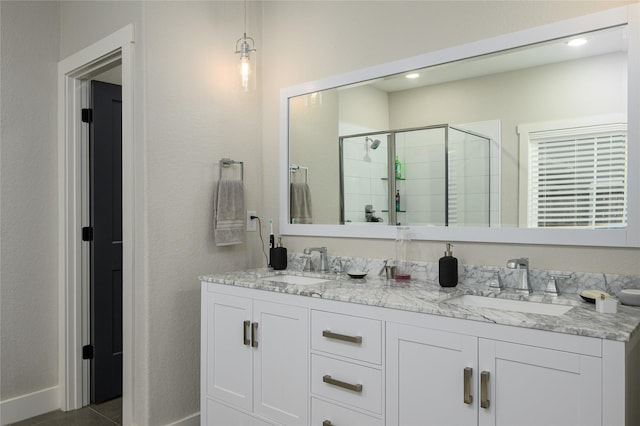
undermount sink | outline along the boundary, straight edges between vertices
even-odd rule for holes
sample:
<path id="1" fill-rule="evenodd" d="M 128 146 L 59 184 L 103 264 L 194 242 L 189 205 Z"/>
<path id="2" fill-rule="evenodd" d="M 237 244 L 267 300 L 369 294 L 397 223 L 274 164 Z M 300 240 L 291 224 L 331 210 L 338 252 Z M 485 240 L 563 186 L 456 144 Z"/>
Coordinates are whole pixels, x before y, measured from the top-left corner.
<path id="1" fill-rule="evenodd" d="M 312 285 L 327 282 L 331 279 L 302 276 L 294 275 L 276 275 L 274 276 L 265 278 L 265 280 L 286 283 L 286 284 L 305 285 Z"/>
<path id="2" fill-rule="evenodd" d="M 462 295 L 445 300 L 444 303 L 455 304 L 470 307 L 474 307 L 495 309 L 509 311 L 559 316 L 564 314 L 574 307 L 570 305 L 552 304 L 519 300 L 503 299 L 473 295 Z"/>

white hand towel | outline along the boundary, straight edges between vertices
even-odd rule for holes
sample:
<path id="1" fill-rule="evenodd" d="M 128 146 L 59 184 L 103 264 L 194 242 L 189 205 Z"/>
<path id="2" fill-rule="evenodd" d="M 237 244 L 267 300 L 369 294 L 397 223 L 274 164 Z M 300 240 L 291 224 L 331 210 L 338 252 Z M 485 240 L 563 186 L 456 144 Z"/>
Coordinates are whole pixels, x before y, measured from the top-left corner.
<path id="1" fill-rule="evenodd" d="M 214 196 L 214 238 L 217 246 L 222 246 L 240 244 L 244 242 L 244 226 L 245 222 L 244 203 L 244 193 L 243 182 L 239 180 L 221 180 L 215 185 Z"/>

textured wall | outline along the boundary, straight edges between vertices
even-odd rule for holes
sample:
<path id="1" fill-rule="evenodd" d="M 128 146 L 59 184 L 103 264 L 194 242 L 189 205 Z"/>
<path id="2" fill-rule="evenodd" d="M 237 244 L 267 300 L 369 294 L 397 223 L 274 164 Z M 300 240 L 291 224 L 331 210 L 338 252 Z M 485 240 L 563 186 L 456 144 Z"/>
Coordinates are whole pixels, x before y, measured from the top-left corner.
<path id="1" fill-rule="evenodd" d="M 15 2 L 1 1 L 0 100 L 1 179 L 0 288 L 1 379 L 0 401 L 57 385 L 57 151 L 56 81 L 58 54 L 58 2 Z"/>
<path id="2" fill-rule="evenodd" d="M 245 243 L 237 246 L 216 247 L 213 241 L 212 224 L 212 185 L 219 177 L 218 159 L 225 157 L 244 161 L 245 207 L 256 211 L 261 218 L 265 237 L 267 233 L 268 216 L 263 215 L 260 186 L 262 170 L 260 91 L 243 93 L 239 90 L 238 56 L 233 53 L 236 40 L 242 35 L 243 7 L 242 2 L 148 2 L 146 6 L 147 74 L 147 169 L 149 288 L 149 424 L 165 424 L 199 411 L 199 371 L 200 289 L 197 275 L 241 269 L 259 265 L 266 266 L 257 232 L 247 233 Z M 248 6 L 247 33 L 255 38 L 257 46 L 261 50 L 259 10 L 253 3 Z"/>

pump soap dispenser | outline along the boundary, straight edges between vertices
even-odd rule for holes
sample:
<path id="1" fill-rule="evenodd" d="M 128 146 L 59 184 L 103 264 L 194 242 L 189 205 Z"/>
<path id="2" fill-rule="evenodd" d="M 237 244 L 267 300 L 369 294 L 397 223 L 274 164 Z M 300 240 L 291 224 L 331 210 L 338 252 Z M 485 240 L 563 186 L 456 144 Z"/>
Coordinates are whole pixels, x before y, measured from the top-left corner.
<path id="1" fill-rule="evenodd" d="M 453 257 L 451 249 L 453 245 L 447 242 L 446 246 L 446 250 L 443 257 L 439 258 L 439 282 L 442 287 L 455 287 L 458 282 L 458 262 L 457 258 Z"/>

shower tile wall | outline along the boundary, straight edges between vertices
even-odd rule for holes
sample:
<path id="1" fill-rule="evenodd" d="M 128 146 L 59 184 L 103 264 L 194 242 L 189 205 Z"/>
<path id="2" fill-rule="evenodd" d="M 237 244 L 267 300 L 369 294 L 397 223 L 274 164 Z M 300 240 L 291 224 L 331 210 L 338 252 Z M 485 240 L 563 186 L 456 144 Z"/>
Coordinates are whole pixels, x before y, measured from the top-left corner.
<path id="1" fill-rule="evenodd" d="M 367 153 L 364 137 L 345 140 L 343 147 L 344 169 L 344 187 L 345 219 L 346 223 L 365 223 L 365 205 L 371 204 L 375 211 L 374 216 L 383 218 L 382 226 L 388 224 L 388 213 L 381 210 L 388 210 L 387 193 L 387 180 L 383 180 L 387 175 L 387 146 L 385 141 L 375 150 L 369 148 Z"/>
<path id="2" fill-rule="evenodd" d="M 445 225 L 445 165 L 444 148 L 445 132 L 443 128 L 398 133 L 396 137 L 396 152 L 399 160 L 404 164 L 404 180 L 396 181 L 401 197 L 401 207 L 406 213 L 398 213 L 399 222 L 414 225 Z"/>

